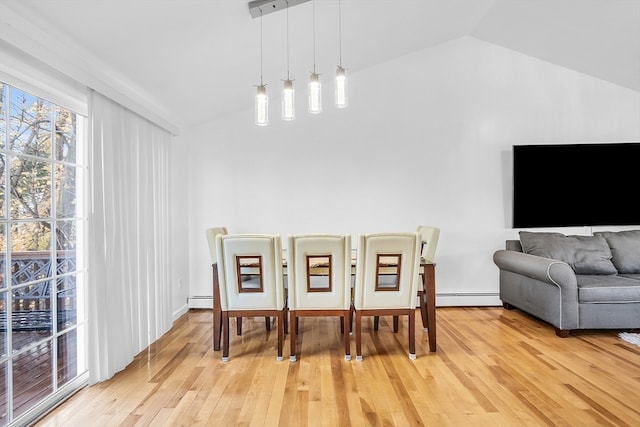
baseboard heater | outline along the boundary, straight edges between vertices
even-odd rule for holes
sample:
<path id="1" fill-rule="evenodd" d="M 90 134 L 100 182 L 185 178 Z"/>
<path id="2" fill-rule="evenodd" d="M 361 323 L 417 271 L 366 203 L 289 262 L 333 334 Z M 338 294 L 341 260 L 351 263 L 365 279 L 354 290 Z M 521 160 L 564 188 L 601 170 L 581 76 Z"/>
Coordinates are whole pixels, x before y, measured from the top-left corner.
<path id="1" fill-rule="evenodd" d="M 498 293 L 436 293 L 436 306 L 501 306 L 502 304 Z"/>
<path id="2" fill-rule="evenodd" d="M 436 293 L 436 306 L 498 306 L 502 305 L 499 295 L 499 293 Z M 213 296 L 191 296 L 188 301 L 189 308 L 213 309 Z"/>
<path id="3" fill-rule="evenodd" d="M 191 296 L 188 300 L 188 304 L 189 308 L 198 309 L 198 308 L 205 309 L 213 309 L 213 296 Z"/>

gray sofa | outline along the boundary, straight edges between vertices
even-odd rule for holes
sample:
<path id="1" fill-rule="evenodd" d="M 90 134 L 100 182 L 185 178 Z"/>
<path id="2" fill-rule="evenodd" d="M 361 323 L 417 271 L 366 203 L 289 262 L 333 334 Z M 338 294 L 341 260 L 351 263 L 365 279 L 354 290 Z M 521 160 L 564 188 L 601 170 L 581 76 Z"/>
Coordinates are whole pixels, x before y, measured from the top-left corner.
<path id="1" fill-rule="evenodd" d="M 566 236 L 560 233 L 520 232 L 520 240 L 507 240 L 505 249 L 496 251 L 493 258 L 500 271 L 500 297 L 505 308 L 518 308 L 553 325 L 558 336 L 567 337 L 572 329 L 640 329 L 640 230 L 616 232 L 597 232 L 590 236 Z"/>

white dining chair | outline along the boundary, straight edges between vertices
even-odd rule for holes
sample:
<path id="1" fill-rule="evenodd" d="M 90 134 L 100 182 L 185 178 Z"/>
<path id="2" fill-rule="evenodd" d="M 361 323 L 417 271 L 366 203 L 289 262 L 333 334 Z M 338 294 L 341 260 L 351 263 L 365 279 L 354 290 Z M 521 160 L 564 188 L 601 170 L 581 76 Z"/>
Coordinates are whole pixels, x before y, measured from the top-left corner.
<path id="1" fill-rule="evenodd" d="M 439 228 L 431 226 L 423 226 L 421 225 L 417 227 L 417 231 L 420 235 L 421 241 L 421 258 L 428 263 L 434 263 L 436 250 L 438 243 L 440 232 Z M 419 286 L 417 294 L 420 302 L 421 312 L 423 327 L 426 330 L 428 326 L 427 316 L 424 307 L 426 307 L 425 296 L 422 286 Z M 374 316 L 374 330 L 378 330 L 379 326 L 379 316 Z M 394 328 L 397 333 L 397 324 L 398 320 L 397 316 L 394 316 Z"/>
<path id="2" fill-rule="evenodd" d="M 229 334 L 229 317 L 239 318 L 253 316 L 275 316 L 277 325 L 277 360 L 282 361 L 282 354 L 284 330 L 285 296 L 283 281 L 282 252 L 281 239 L 279 235 L 259 234 L 218 234 L 216 238 L 220 300 L 222 315 L 223 352 L 222 361 L 228 361 L 230 341 Z"/>
<path id="3" fill-rule="evenodd" d="M 435 255 L 439 239 L 440 233 L 440 229 L 436 227 L 430 226 L 423 226 L 421 225 L 416 228 L 421 237 L 421 256 L 426 262 L 435 263 Z"/>
<path id="4" fill-rule="evenodd" d="M 421 256 L 425 262 L 435 264 L 435 255 L 438 244 L 441 229 L 433 226 L 427 226 L 419 225 L 417 230 L 421 237 Z M 419 286 L 418 295 L 420 302 L 422 323 L 424 331 L 428 329 L 428 322 L 426 308 L 426 296 L 422 286 Z"/>
<path id="5" fill-rule="evenodd" d="M 214 227 L 206 230 L 206 234 L 211 257 L 212 263 L 217 262 L 216 248 L 215 241 L 215 237 L 219 234 L 224 235 L 228 234 L 227 227 Z M 242 335 L 242 317 L 236 317 L 236 331 L 237 335 Z M 267 330 L 271 330 L 271 321 L 270 317 L 265 317 L 265 326 Z"/>
<path id="6" fill-rule="evenodd" d="M 290 361 L 296 361 L 296 345 L 298 330 L 298 318 L 308 316 L 336 316 L 341 317 L 342 321 L 341 331 L 344 337 L 345 360 L 351 360 L 349 331 L 351 323 L 351 240 L 349 235 L 321 234 L 289 235 L 287 256 L 288 294 L 290 353 Z"/>
<path id="7" fill-rule="evenodd" d="M 356 340 L 356 360 L 362 361 L 362 348 L 361 341 L 363 316 L 408 316 L 409 358 L 415 360 L 415 312 L 416 308 L 415 299 L 419 284 L 420 246 L 421 239 L 419 233 L 388 233 L 366 234 L 360 235 L 357 252 L 354 297 Z M 394 317 L 394 332 L 397 332 L 397 323 Z"/>
<path id="8" fill-rule="evenodd" d="M 214 227 L 206 229 L 206 235 L 212 264 L 217 262 L 217 254 L 216 250 L 215 239 L 218 234 L 226 235 L 228 232 L 226 227 Z"/>
<path id="9" fill-rule="evenodd" d="M 212 267 L 212 275 L 217 276 L 216 269 L 213 265 L 217 263 L 217 253 L 215 240 L 217 235 L 220 234 L 224 235 L 228 233 L 226 227 L 213 227 L 205 230 L 210 256 Z M 215 301 L 216 296 L 214 295 L 213 325 L 214 329 L 213 335 L 214 343 L 214 348 L 216 348 L 216 340 L 220 335 L 222 324 L 222 320 L 221 313 L 216 308 L 217 301 Z"/>

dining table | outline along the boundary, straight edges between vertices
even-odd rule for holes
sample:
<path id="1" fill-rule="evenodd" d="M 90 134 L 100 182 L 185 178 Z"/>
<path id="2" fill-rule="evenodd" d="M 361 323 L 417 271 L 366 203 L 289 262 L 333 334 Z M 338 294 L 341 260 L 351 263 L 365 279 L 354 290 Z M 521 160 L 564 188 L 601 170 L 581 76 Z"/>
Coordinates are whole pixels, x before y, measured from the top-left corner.
<path id="1" fill-rule="evenodd" d="M 427 332 L 430 352 L 436 352 L 436 317 L 435 313 L 436 309 L 435 302 L 435 268 L 436 264 L 421 258 L 420 263 L 420 269 L 421 289 L 418 290 L 418 297 L 419 305 L 423 327 Z M 214 351 L 219 351 L 221 347 L 222 317 L 222 311 L 220 301 L 220 292 L 217 263 L 212 263 L 213 300 L 213 345 Z M 355 274 L 355 255 L 352 258 L 352 275 Z M 283 268 L 286 273 L 286 257 L 283 257 Z"/>

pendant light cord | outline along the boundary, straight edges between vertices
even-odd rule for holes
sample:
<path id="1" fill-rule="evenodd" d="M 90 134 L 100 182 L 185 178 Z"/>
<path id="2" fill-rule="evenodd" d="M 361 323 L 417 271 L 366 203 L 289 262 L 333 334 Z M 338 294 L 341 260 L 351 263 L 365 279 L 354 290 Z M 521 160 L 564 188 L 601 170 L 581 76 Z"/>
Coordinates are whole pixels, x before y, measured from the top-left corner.
<path id="1" fill-rule="evenodd" d="M 341 0 L 338 1 L 339 7 L 339 65 L 341 68 L 342 64 L 342 56 L 341 45 L 342 29 L 341 20 L 342 22 L 341 15 Z"/>
<path id="2" fill-rule="evenodd" d="M 313 20 L 313 72 L 315 75 L 316 71 L 316 29 L 315 8 L 315 0 L 312 0 Z"/>
<path id="3" fill-rule="evenodd" d="M 286 34 L 287 42 L 287 80 L 290 80 L 289 71 L 289 4 L 288 0 L 286 2 L 286 24 L 287 30 Z"/>
<path id="4" fill-rule="evenodd" d="M 263 86 L 263 18 L 263 13 L 261 8 L 259 8 L 260 12 L 260 85 Z"/>

